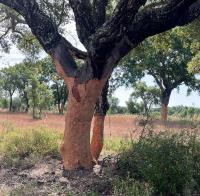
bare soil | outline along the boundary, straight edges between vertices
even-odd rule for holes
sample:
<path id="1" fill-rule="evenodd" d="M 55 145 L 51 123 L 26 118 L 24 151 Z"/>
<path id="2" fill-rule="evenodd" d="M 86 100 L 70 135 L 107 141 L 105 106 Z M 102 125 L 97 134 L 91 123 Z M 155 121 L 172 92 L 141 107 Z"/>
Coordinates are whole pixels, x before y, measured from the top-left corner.
<path id="1" fill-rule="evenodd" d="M 115 176 L 103 170 L 101 173 L 95 172 L 95 169 L 86 171 L 83 170 L 75 171 L 68 176 L 64 176 L 63 173 L 62 163 L 60 160 L 52 159 L 45 158 L 45 160 L 39 160 L 36 164 L 31 164 L 31 160 L 22 160 L 21 165 L 17 165 L 19 167 L 7 168 L 1 165 L 0 168 L 0 196 L 8 195 L 19 196 L 32 196 L 61 195 L 65 196 L 76 195 L 82 196 L 87 195 L 94 195 L 94 193 L 101 195 L 113 195 L 111 183 Z"/>

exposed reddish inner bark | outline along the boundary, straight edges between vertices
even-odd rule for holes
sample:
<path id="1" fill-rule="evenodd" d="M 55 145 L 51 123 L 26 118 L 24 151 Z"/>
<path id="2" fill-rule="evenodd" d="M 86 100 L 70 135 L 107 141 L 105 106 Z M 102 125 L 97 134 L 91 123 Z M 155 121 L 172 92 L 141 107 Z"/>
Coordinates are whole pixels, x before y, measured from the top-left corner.
<path id="1" fill-rule="evenodd" d="M 106 81 L 105 79 L 99 80 L 95 80 L 97 79 L 90 80 L 86 83 L 82 84 L 77 84 L 76 78 L 70 78 L 65 75 L 60 65 L 56 63 L 57 72 L 63 77 L 68 87 L 69 94 L 67 111 L 65 119 L 65 125 L 64 138 L 61 147 L 61 153 L 63 161 L 64 167 L 67 170 L 73 170 L 79 168 L 88 168 L 92 167 L 92 158 L 90 148 L 90 129 L 95 105 L 103 87 Z"/>
<path id="2" fill-rule="evenodd" d="M 91 150 L 92 157 L 94 162 L 97 163 L 98 161 L 98 159 L 102 150 L 103 146 L 103 138 L 104 124 L 105 116 L 99 115 L 94 115 L 92 123 L 92 135 L 93 133 L 92 137 L 90 150 Z"/>
<path id="3" fill-rule="evenodd" d="M 162 104 L 162 119 L 165 123 L 167 121 L 168 113 L 168 105 L 164 104 Z"/>

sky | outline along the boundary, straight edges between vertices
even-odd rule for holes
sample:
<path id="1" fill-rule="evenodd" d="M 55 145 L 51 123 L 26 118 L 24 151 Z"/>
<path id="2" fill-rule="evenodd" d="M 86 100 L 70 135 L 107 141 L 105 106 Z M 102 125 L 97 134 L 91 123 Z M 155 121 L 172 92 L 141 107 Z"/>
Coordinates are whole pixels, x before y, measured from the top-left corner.
<path id="1" fill-rule="evenodd" d="M 183 85 L 180 87 L 179 94 L 176 89 L 172 92 L 171 97 L 169 102 L 169 106 L 176 106 L 180 105 L 187 106 L 199 107 L 200 109 L 200 95 L 196 92 L 192 92 L 190 96 L 186 96 L 187 94 L 187 87 Z M 0 53 L 0 68 L 10 66 L 23 61 L 24 57 L 24 55 L 14 46 L 13 46 L 8 54 L 2 53 Z M 119 87 L 114 93 L 114 96 L 118 98 L 119 100 L 119 105 L 124 106 L 126 106 L 126 102 L 129 99 L 130 95 L 133 91 L 133 89 L 123 87 Z M 67 29 L 69 29 L 67 32 L 65 37 L 75 46 L 79 48 L 80 49 L 84 50 L 84 49 L 83 45 L 79 42 L 77 37 L 74 23 L 72 22 L 73 23 L 69 24 Z M 148 85 L 155 85 L 153 78 L 149 76 L 147 76 L 143 79 L 147 84 Z M 43 56 L 46 54 L 42 53 L 41 55 Z"/>

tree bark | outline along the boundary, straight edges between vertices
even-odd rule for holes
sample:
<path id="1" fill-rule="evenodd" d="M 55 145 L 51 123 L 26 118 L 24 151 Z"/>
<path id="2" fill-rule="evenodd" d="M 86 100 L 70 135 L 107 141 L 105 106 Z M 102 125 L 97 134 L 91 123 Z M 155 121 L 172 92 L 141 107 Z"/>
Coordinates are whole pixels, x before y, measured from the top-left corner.
<path id="1" fill-rule="evenodd" d="M 102 91 L 101 96 L 99 97 L 95 107 L 95 110 L 92 122 L 92 136 L 90 149 L 91 149 L 92 158 L 95 163 L 98 163 L 98 159 L 102 150 L 103 146 L 103 142 L 104 138 L 103 139 L 104 133 L 104 122 L 106 114 L 109 108 L 108 100 L 107 99 L 108 88 L 109 86 L 107 81 Z"/>
<path id="2" fill-rule="evenodd" d="M 37 118 L 36 113 L 36 108 L 33 104 L 33 109 L 32 113 L 33 119 L 36 119 Z"/>
<path id="3" fill-rule="evenodd" d="M 76 80 L 75 78 L 64 77 L 66 83 L 68 87 L 69 93 L 68 108 L 65 119 L 65 129 L 63 142 L 61 146 L 61 153 L 63 160 L 64 168 L 67 170 L 73 170 L 83 168 L 88 169 L 92 167 L 92 158 L 90 148 L 90 131 L 91 123 L 94 111 L 95 105 L 103 87 L 105 83 L 105 80 L 91 80 L 84 84 L 80 84 L 77 86 L 75 86 Z"/>
<path id="4" fill-rule="evenodd" d="M 62 116 L 63 112 L 62 107 L 60 102 L 59 104 L 58 102 L 58 110 L 59 114 L 61 114 Z"/>
<path id="5" fill-rule="evenodd" d="M 168 115 L 168 106 L 171 93 L 171 90 L 166 90 L 162 92 L 161 99 L 162 109 L 161 114 L 161 118 L 164 123 L 167 121 Z"/>
<path id="6" fill-rule="evenodd" d="M 60 115 L 63 115 L 64 113 L 64 108 L 65 104 L 63 103 L 58 103 L 58 111 Z"/>
<path id="7" fill-rule="evenodd" d="M 12 95 L 10 95 L 10 99 L 9 110 L 11 113 L 12 109 Z"/>
<path id="8" fill-rule="evenodd" d="M 26 92 L 24 95 L 24 98 L 26 103 L 25 112 L 28 113 L 29 109 L 29 100 Z"/>

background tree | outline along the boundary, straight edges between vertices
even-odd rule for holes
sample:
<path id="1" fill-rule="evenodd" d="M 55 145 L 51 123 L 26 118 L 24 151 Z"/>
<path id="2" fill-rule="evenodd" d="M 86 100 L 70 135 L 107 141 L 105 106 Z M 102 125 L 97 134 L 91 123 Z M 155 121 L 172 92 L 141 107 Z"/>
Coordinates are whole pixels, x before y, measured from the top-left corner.
<path id="1" fill-rule="evenodd" d="M 187 71 L 187 66 L 189 62 L 191 62 L 193 55 L 195 55 L 191 48 L 193 42 L 190 38 L 186 39 L 183 39 L 182 33 L 181 29 L 174 29 L 174 30 L 157 35 L 146 40 L 138 47 L 137 47 L 129 57 L 129 59 L 124 63 L 126 72 L 125 73 L 124 78 L 130 78 L 130 83 L 135 74 L 135 70 L 138 70 L 138 72 L 142 72 L 152 76 L 153 77 L 161 92 L 162 118 L 165 122 L 167 119 L 167 110 L 170 97 L 173 89 L 177 88 L 181 85 L 184 84 L 190 88 L 194 88 L 199 83 L 195 76 Z"/>
<path id="2" fill-rule="evenodd" d="M 140 103 L 136 102 L 136 100 L 132 99 L 132 98 L 131 96 L 127 102 L 126 101 L 127 109 L 128 113 L 133 114 L 142 114 L 143 110 L 144 112 L 143 105 Z"/>
<path id="3" fill-rule="evenodd" d="M 197 53 L 199 54 L 196 54 L 192 59 L 190 63 L 189 61 L 188 67 L 188 71 L 189 73 L 198 74 L 200 73 L 200 52 Z"/>
<path id="4" fill-rule="evenodd" d="M 32 63 L 24 62 L 19 64 L 14 65 L 14 66 L 16 70 L 16 76 L 17 80 L 16 82 L 18 93 L 23 105 L 24 105 L 24 111 L 27 112 L 29 111 L 30 105 L 29 101 L 30 102 L 28 94 L 28 89 L 29 83 L 31 76 L 35 74 L 34 71 Z"/>
<path id="5" fill-rule="evenodd" d="M 16 68 L 14 67 L 7 67 L 9 68 L 4 68 L 0 70 L 0 85 L 3 92 L 7 95 L 8 95 L 9 99 L 9 111 L 13 110 L 12 109 L 12 106 L 13 96 L 17 89 L 17 81 Z"/>
<path id="6" fill-rule="evenodd" d="M 200 35 L 199 37 L 200 31 L 199 27 L 200 25 L 200 19 L 196 19 L 196 20 L 187 26 L 182 33 L 182 37 L 183 35 L 185 40 L 185 38 L 192 38 L 191 51 L 192 49 L 193 55 L 192 60 L 189 62 L 188 67 L 188 71 L 191 73 L 196 74 L 200 73 Z"/>
<path id="7" fill-rule="evenodd" d="M 51 90 L 53 95 L 54 103 L 56 106 L 57 104 L 59 114 L 63 114 L 65 105 L 68 98 L 68 91 L 63 79 L 57 74 L 55 66 L 52 62 L 50 58 L 46 58 L 39 61 L 40 65 L 41 63 L 42 72 L 42 76 L 43 80 L 47 83 Z"/>
<path id="8" fill-rule="evenodd" d="M 108 113 L 111 114 L 125 114 L 127 112 L 127 108 L 122 106 L 119 106 L 119 99 L 116 97 L 112 96 L 108 96 L 109 108 L 109 109 Z"/>
<path id="9" fill-rule="evenodd" d="M 140 43 L 148 37 L 162 32 L 172 28 L 178 25 L 184 25 L 190 22 L 199 16 L 200 12 L 200 4 L 199 0 L 182 0 L 154 1 L 140 0 L 142 1 L 132 0 L 124 0 L 116 1 L 116 6 L 110 17 L 107 17 L 108 5 L 110 1 L 106 0 L 97 0 L 93 1 L 85 0 L 79 1 L 69 0 L 69 6 L 73 11 L 76 24 L 76 28 L 79 39 L 85 47 L 86 52 L 81 51 L 70 44 L 61 34 L 57 24 L 51 15 L 55 12 L 47 14 L 47 5 L 43 6 L 42 1 L 14 0 L 0 0 L 1 3 L 13 9 L 23 17 L 33 33 L 46 52 L 51 56 L 55 63 L 58 74 L 63 77 L 69 91 L 68 111 L 66 115 L 65 132 L 61 152 L 65 169 L 71 170 L 79 168 L 90 168 L 92 165 L 91 149 L 97 145 L 90 148 L 90 127 L 94 112 L 95 107 L 97 112 L 104 109 L 97 110 L 98 106 L 102 106 L 102 108 L 107 109 L 103 96 L 104 86 L 107 88 L 107 82 L 114 68 L 121 59 Z M 75 58 L 84 59 L 84 66 L 80 67 L 76 63 Z M 105 111 L 98 114 L 102 116 L 100 126 L 102 127 L 105 115 Z M 96 116 L 96 111 L 94 121 L 99 120 Z M 92 157 L 96 159 L 99 157 Z"/>
<path id="10" fill-rule="evenodd" d="M 159 104 L 160 94 L 160 90 L 158 88 L 150 86 L 147 86 L 146 83 L 142 82 L 138 82 L 134 87 L 134 91 L 131 95 L 131 98 L 134 100 L 132 101 L 138 103 L 138 99 L 142 100 L 141 101 L 140 105 L 142 106 L 143 110 L 143 114 L 147 119 L 148 121 L 150 114 L 150 112 L 153 106 Z"/>
<path id="11" fill-rule="evenodd" d="M 29 80 L 29 85 L 27 88 L 28 96 L 30 100 L 30 104 L 32 108 L 33 114 L 33 118 L 41 118 L 43 108 L 44 109 L 46 109 L 50 107 L 52 100 L 52 95 L 50 90 L 46 84 L 42 81 L 40 81 L 40 76 L 38 68 L 36 67 L 34 70 L 34 74 L 32 74 Z"/>

